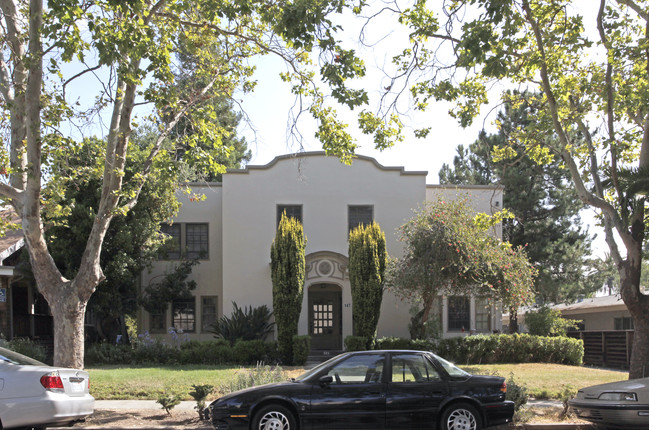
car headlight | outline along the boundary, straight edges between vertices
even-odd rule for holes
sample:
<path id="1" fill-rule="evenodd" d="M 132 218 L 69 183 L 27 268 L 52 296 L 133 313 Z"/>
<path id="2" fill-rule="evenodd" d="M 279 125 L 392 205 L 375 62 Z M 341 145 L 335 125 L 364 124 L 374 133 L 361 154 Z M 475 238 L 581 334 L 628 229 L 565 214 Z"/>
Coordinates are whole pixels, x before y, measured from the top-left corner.
<path id="1" fill-rule="evenodd" d="M 604 392 L 597 398 L 600 400 L 623 401 L 637 401 L 636 393 L 630 392 Z"/>

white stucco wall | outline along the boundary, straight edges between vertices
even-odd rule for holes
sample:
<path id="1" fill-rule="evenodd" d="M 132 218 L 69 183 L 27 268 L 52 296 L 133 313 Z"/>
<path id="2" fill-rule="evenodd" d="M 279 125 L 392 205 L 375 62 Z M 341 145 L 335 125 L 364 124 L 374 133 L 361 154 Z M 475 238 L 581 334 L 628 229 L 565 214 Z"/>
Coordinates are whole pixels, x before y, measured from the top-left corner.
<path id="1" fill-rule="evenodd" d="M 374 209 L 374 220 L 379 223 L 386 235 L 388 254 L 399 256 L 403 249 L 395 234 L 396 229 L 412 216 L 412 209 L 425 200 L 425 172 L 406 172 L 401 168 L 385 168 L 372 159 L 364 157 L 356 158 L 352 166 L 343 165 L 336 157 L 327 157 L 320 153 L 311 153 L 296 157 L 281 157 L 266 166 L 256 166 L 224 175 L 223 188 L 223 242 L 224 249 L 223 276 L 224 313 L 229 314 L 233 300 L 239 305 L 251 305 L 272 304 L 272 288 L 270 276 L 270 247 L 276 231 L 276 217 L 277 205 L 291 204 L 302 205 L 303 224 L 307 240 L 307 255 L 323 251 L 348 255 L 348 205 L 372 205 Z M 407 336 L 408 307 L 388 293 L 384 298 L 378 330 L 381 336 Z M 343 289 L 343 337 L 352 334 L 351 319 L 351 297 L 348 278 L 336 281 Z M 299 334 L 308 334 L 306 303 L 307 293 L 299 326 Z M 328 279 L 309 279 L 305 287 L 305 293 L 311 285 Z"/>
<path id="2" fill-rule="evenodd" d="M 272 308 L 272 288 L 270 268 L 270 247 L 276 233 L 277 205 L 301 205 L 302 219 L 307 240 L 307 272 L 303 305 L 299 325 L 299 334 L 309 334 L 309 290 L 317 291 L 323 285 L 334 285 L 342 291 L 342 339 L 352 334 L 352 299 L 346 265 L 348 252 L 348 209 L 350 205 L 369 205 L 373 207 L 373 217 L 385 233 L 388 253 L 392 257 L 401 257 L 403 248 L 397 231 L 426 200 L 431 201 L 440 197 L 451 200 L 465 195 L 476 210 L 492 214 L 502 207 L 502 189 L 494 187 L 425 185 L 426 172 L 409 172 L 400 167 L 384 167 L 370 157 L 358 156 L 351 166 L 342 164 L 338 159 L 320 152 L 278 157 L 266 166 L 249 166 L 245 169 L 230 171 L 224 175 L 222 184 L 192 185 L 193 194 L 206 196 L 203 201 L 192 201 L 187 195 L 179 194 L 182 205 L 174 223 L 209 223 L 209 257 L 194 268 L 191 278 L 197 282 L 196 297 L 196 331 L 191 338 L 205 340 L 213 338 L 211 333 L 201 331 L 201 296 L 218 296 L 218 316 L 231 314 L 233 301 L 241 307 L 266 305 Z M 384 295 L 377 335 L 409 337 L 410 305 L 388 292 Z M 151 270 L 142 274 L 142 285 L 145 286 L 173 268 L 178 261 L 156 261 Z M 140 328 L 149 329 L 149 319 L 145 312 L 140 319 Z M 500 311 L 492 315 L 494 329 L 500 329 Z M 467 333 L 474 329 L 474 304 L 472 300 L 471 325 Z M 167 328 L 172 325 L 171 311 L 166 314 Z M 464 334 L 446 331 L 447 336 Z M 444 299 L 442 306 L 443 316 L 446 312 Z M 500 237 L 500 227 L 495 234 Z"/>
<path id="3" fill-rule="evenodd" d="M 201 304 L 200 297 L 205 296 L 218 296 L 219 315 L 222 315 L 222 307 L 223 287 L 221 274 L 223 249 L 222 240 L 222 188 L 220 184 L 191 184 L 192 196 L 180 191 L 177 195 L 182 206 L 174 220 L 175 223 L 208 223 L 209 247 L 209 256 L 193 268 L 191 278 L 197 282 L 197 288 L 193 291 L 196 298 L 196 332 L 192 334 L 193 338 L 205 340 L 214 338 L 212 334 L 201 330 Z M 160 260 L 153 263 L 151 270 L 145 270 L 141 276 L 141 285 L 144 287 L 159 280 L 161 276 L 172 271 L 177 264 L 177 261 Z M 140 327 L 146 330 L 150 330 L 149 321 L 145 314 L 140 320 Z M 168 310 L 166 317 L 168 327 L 172 327 L 171 315 Z M 195 196 L 205 196 L 204 200 L 193 201 Z"/>

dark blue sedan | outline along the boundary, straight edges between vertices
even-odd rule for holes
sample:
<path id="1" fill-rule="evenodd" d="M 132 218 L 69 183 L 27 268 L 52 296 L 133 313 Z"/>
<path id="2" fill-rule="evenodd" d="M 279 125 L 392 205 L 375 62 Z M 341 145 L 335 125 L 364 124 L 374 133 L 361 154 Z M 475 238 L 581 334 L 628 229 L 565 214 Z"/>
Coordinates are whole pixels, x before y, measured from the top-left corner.
<path id="1" fill-rule="evenodd" d="M 473 376 L 430 352 L 389 350 L 345 353 L 331 359 L 289 382 L 271 384 L 231 393 L 210 404 L 212 423 L 217 430 L 251 429 L 256 430 L 413 429 L 475 430 L 510 422 L 514 412 L 513 402 L 505 400 L 506 386 L 504 378 L 496 376 Z"/>

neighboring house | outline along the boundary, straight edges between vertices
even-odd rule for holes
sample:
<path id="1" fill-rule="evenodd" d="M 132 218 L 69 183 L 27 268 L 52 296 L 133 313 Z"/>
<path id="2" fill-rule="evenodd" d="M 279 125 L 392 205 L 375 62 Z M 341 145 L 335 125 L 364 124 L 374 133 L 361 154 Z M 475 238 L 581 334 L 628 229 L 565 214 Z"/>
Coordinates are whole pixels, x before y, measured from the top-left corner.
<path id="1" fill-rule="evenodd" d="M 583 321 L 580 325 L 580 330 L 597 331 L 622 330 L 629 330 L 634 328 L 631 316 L 626 306 L 619 295 L 607 296 L 582 299 L 576 303 L 554 305 L 550 307 L 559 310 L 563 318 Z M 519 329 L 523 332 L 527 330 L 525 324 L 525 313 L 536 310 L 533 308 L 524 308 L 518 314 Z M 503 325 L 508 321 L 508 315 L 503 315 Z"/>
<path id="2" fill-rule="evenodd" d="M 0 337 L 7 339 L 12 339 L 17 337 L 34 339 L 48 346 L 53 338 L 53 331 L 52 320 L 47 303 L 37 290 L 34 281 L 24 272 L 16 268 L 21 264 L 20 255 L 25 245 L 22 230 L 17 230 L 8 230 L 5 236 L 0 237 Z M 11 211 L 12 222 L 19 224 L 20 218 Z M 1 215 L 5 218 L 9 215 L 5 212 Z"/>
<path id="3" fill-rule="evenodd" d="M 163 231 L 173 238 L 163 260 L 157 261 L 150 272 L 142 273 L 142 287 L 155 282 L 176 265 L 182 254 L 200 259 L 200 264 L 194 267 L 192 277 L 198 284 L 192 299 L 174 302 L 164 314 L 140 313 L 139 329 L 162 334 L 170 327 L 183 330 L 198 339 L 213 339 L 210 327 L 218 317 L 231 314 L 233 301 L 241 307 L 266 305 L 272 308 L 272 289 L 270 265 L 270 249 L 282 211 L 302 221 L 307 239 L 304 297 L 299 324 L 299 334 L 312 336 L 312 349 L 342 350 L 344 337 L 352 334 L 352 313 L 350 285 L 347 271 L 348 232 L 358 224 L 376 221 L 385 233 L 388 253 L 393 257 L 401 256 L 403 249 L 397 229 L 413 216 L 413 210 L 440 197 L 451 200 L 466 194 L 476 211 L 492 213 L 502 208 L 502 188 L 489 186 L 443 186 L 426 184 L 426 172 L 405 170 L 401 167 L 384 167 L 370 157 L 358 156 L 350 167 L 320 152 L 276 157 L 266 166 L 251 166 L 223 174 L 223 183 L 191 184 L 192 192 L 206 196 L 201 202 L 183 195 L 183 204 L 172 224 L 163 226 Z M 468 297 L 444 297 L 440 304 L 444 337 L 473 332 L 490 332 L 501 329 L 501 316 L 498 307 L 486 305 L 486 301 Z M 409 337 L 410 305 L 386 291 L 384 295 L 377 335 Z"/>

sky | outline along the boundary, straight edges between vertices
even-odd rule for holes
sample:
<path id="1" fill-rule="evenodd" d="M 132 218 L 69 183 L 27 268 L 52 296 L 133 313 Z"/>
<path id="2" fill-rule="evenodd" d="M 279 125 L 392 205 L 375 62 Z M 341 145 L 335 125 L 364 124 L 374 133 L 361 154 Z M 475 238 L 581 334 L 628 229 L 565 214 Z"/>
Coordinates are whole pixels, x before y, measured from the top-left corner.
<path id="1" fill-rule="evenodd" d="M 497 132 L 494 122 L 498 109 L 499 95 L 505 86 L 499 86 L 492 89 L 490 96 L 490 104 L 482 107 L 480 116 L 471 126 L 463 128 L 448 113 L 451 104 L 434 102 L 428 112 L 410 116 L 407 120 L 416 127 L 429 126 L 433 129 L 426 139 L 416 139 L 411 131 L 407 132 L 405 140 L 388 149 L 381 151 L 375 149 L 371 140 L 358 131 L 351 131 L 360 146 L 355 153 L 375 158 L 383 166 L 402 166 L 409 171 L 428 171 L 427 184 L 439 184 L 438 173 L 444 163 L 452 165 L 457 146 L 461 144 L 466 147 L 476 140 L 480 131 L 484 129 L 489 133 Z M 289 113 L 295 99 L 290 93 L 290 87 L 279 79 L 278 74 L 284 70 L 282 63 L 266 56 L 258 65 L 256 92 L 236 97 L 249 121 L 242 121 L 238 134 L 245 136 L 253 156 L 249 164 L 262 165 L 269 163 L 277 156 L 296 152 L 302 149 L 288 133 Z M 376 89 L 382 89 L 387 84 L 381 70 L 397 49 L 403 49 L 403 36 L 392 31 L 372 48 L 361 52 L 368 68 L 368 73 L 361 84 L 370 94 L 370 109 L 377 98 Z M 315 124 L 306 114 L 301 117 L 298 127 L 302 135 L 303 151 L 322 151 L 321 143 L 314 136 Z M 595 224 L 595 211 L 588 208 L 583 211 L 582 219 L 597 236 L 594 243 L 594 254 L 602 258 L 608 250 L 601 230 Z M 346 23 L 344 35 L 353 49 L 361 50 L 352 40 L 359 33 Z M 355 112 L 343 113 L 342 118 L 351 123 L 356 123 Z M 594 12 L 588 8 L 587 16 Z M 391 52 L 380 48 L 392 48 Z"/>

